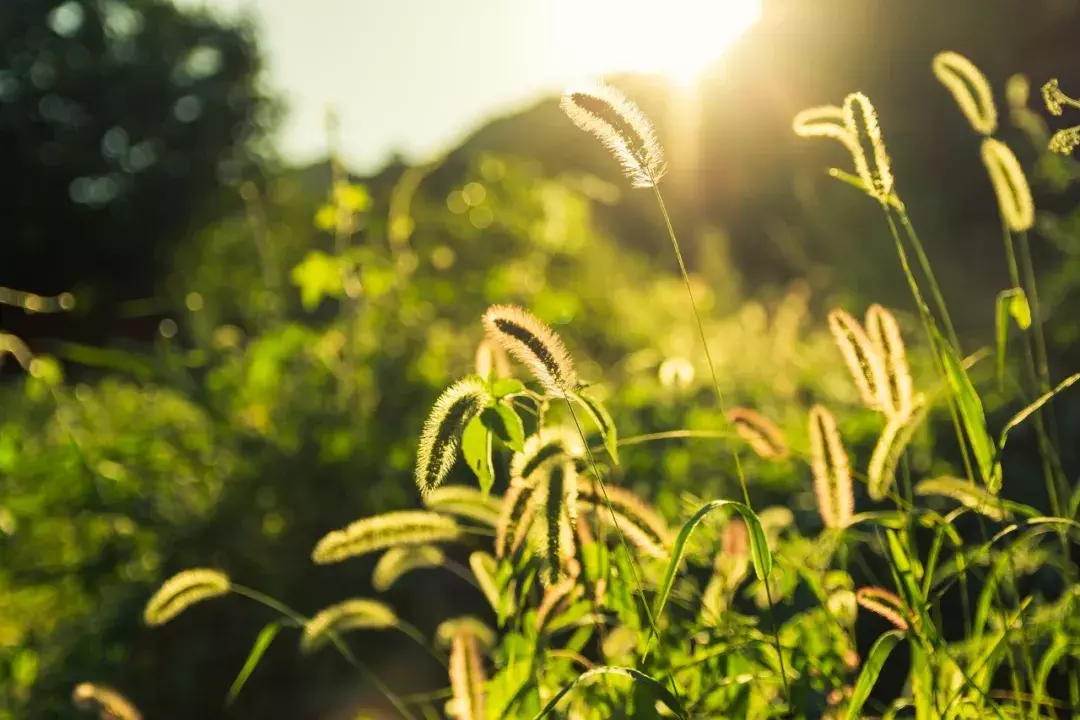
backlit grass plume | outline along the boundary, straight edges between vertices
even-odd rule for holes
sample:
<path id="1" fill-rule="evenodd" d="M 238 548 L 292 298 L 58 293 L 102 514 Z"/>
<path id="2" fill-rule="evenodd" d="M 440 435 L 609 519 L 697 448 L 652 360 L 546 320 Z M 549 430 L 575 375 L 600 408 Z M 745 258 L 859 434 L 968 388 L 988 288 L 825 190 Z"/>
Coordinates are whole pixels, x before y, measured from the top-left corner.
<path id="1" fill-rule="evenodd" d="M 578 507 L 594 514 L 600 522 L 610 525 L 616 522 L 628 541 L 645 554 L 657 558 L 668 557 L 673 538 L 664 520 L 648 502 L 627 489 L 611 485 L 605 486 L 609 507 L 598 484 L 584 480 L 577 484 Z"/>
<path id="2" fill-rule="evenodd" d="M 414 570 L 442 566 L 446 560 L 445 554 L 438 547 L 431 545 L 416 545 L 412 546 L 396 547 L 388 550 L 381 556 L 373 571 L 372 582 L 374 589 L 380 592 L 385 592 L 404 575 Z"/>
<path id="3" fill-rule="evenodd" d="M 953 96 L 964 115 L 975 131 L 989 137 L 996 131 L 998 118 L 991 88 L 984 74 L 967 58 L 955 52 L 945 50 L 934 57 L 932 65 L 934 74 Z"/>
<path id="4" fill-rule="evenodd" d="M 872 304 L 866 313 L 866 330 L 873 349 L 883 362 L 883 384 L 881 397 L 885 405 L 886 414 L 892 417 L 906 417 L 910 415 L 914 404 L 914 385 L 907 361 L 905 345 L 897 322 L 893 314 L 879 304 Z"/>
<path id="5" fill-rule="evenodd" d="M 788 457 L 789 450 L 782 433 L 777 425 L 769 419 L 752 409 L 739 407 L 730 409 L 726 414 L 729 422 L 734 426 L 736 431 L 760 457 L 771 460 L 779 460 Z"/>
<path id="6" fill-rule="evenodd" d="M 853 158 L 857 174 L 872 195 L 885 203 L 891 196 L 894 183 L 891 168 L 891 162 L 885 145 L 875 109 L 868 97 L 861 93 L 849 93 L 843 104 L 845 127 L 858 140 L 859 150 Z M 862 137 L 866 137 L 870 144 L 873 161 L 872 166 L 862 146 Z"/>
<path id="7" fill-rule="evenodd" d="M 396 626 L 397 618 L 392 609 L 381 602 L 362 598 L 356 598 L 347 600 L 324 609 L 319 612 L 304 625 L 300 643 L 301 651 L 305 653 L 313 652 L 324 646 L 334 636 L 350 630 L 371 629 L 387 629 Z"/>
<path id="8" fill-rule="evenodd" d="M 1010 228 L 1017 233 L 1030 229 L 1034 223 L 1034 205 L 1029 185 L 1020 163 L 1010 148 L 1002 142 L 992 138 L 985 138 L 982 144 L 982 160 L 988 171 L 999 205 L 1001 213 Z"/>
<path id="9" fill-rule="evenodd" d="M 483 381 L 476 377 L 467 377 L 453 384 L 440 395 L 424 425 L 420 439 L 415 472 L 416 484 L 423 495 L 440 485 L 454 465 L 462 432 L 470 420 L 492 400 Z"/>
<path id="10" fill-rule="evenodd" d="M 543 428 L 536 434 L 530 436 L 526 439 L 522 451 L 513 454 L 510 464 L 510 475 L 512 479 L 528 483 L 535 481 L 533 474 L 548 462 L 564 456 L 574 459 L 581 458 L 585 452 L 579 433 L 566 428 Z"/>
<path id="11" fill-rule="evenodd" d="M 485 694 L 484 687 L 487 681 L 480 649 L 480 644 L 476 636 L 467 632 L 458 632 L 451 641 L 448 673 L 452 691 L 452 703 L 455 719 L 460 720 L 485 720 Z"/>
<path id="12" fill-rule="evenodd" d="M 909 626 L 902 602 L 899 597 L 889 591 L 879 587 L 870 586 L 861 588 L 856 591 L 856 600 L 860 606 L 884 618 L 902 630 L 908 630 Z"/>
<path id="13" fill-rule="evenodd" d="M 579 381 L 571 358 L 562 341 L 549 327 L 536 317 L 520 307 L 507 305 L 497 305 L 489 308 L 483 317 L 483 323 L 489 338 L 499 344 L 527 367 L 547 391 L 557 396 L 572 393 L 578 389 Z"/>
<path id="14" fill-rule="evenodd" d="M 496 638 L 495 633 L 487 624 L 472 616 L 459 616 L 441 622 L 437 627 L 435 633 L 436 642 L 442 647 L 446 648 L 450 647 L 455 637 L 463 635 L 470 635 L 478 640 L 481 649 L 489 649 L 495 646 Z"/>
<path id="15" fill-rule="evenodd" d="M 828 326 L 847 366 L 864 404 L 871 409 L 884 410 L 886 403 L 886 371 L 883 359 L 858 321 L 844 310 L 837 308 L 830 311 L 828 315 Z"/>
<path id="16" fill-rule="evenodd" d="M 489 495 L 475 488 L 458 485 L 439 487 L 426 494 L 423 499 L 424 505 L 430 510 L 469 519 L 493 528 L 497 523 L 502 497 Z"/>
<path id="17" fill-rule="evenodd" d="M 609 149 L 622 166 L 625 173 L 635 187 L 653 187 L 665 174 L 664 154 L 650 122 L 637 106 L 613 87 L 600 83 L 567 91 L 562 98 L 561 107 L 575 125 L 581 129 L 594 135 Z"/>
<path id="18" fill-rule="evenodd" d="M 314 563 L 321 564 L 339 562 L 348 558 L 392 547 L 458 540 L 461 534 L 460 526 L 451 518 L 431 511 L 394 511 L 356 521 L 345 528 L 328 534 L 317 543 L 312 556 Z"/>
<path id="19" fill-rule="evenodd" d="M 542 489 L 543 496 L 543 515 L 538 534 L 544 566 L 540 579 L 547 585 L 555 585 L 566 577 L 566 565 L 575 553 L 575 542 L 574 529 L 576 522 L 578 483 L 578 475 L 573 463 L 568 461 L 552 465 Z"/>
<path id="20" fill-rule="evenodd" d="M 97 712 L 100 720 L 141 720 L 141 715 L 134 705 L 120 693 L 108 687 L 92 683 L 82 682 L 75 687 L 72 694 L 72 700 L 75 706 L 80 710 L 88 712 Z"/>
<path id="21" fill-rule="evenodd" d="M 825 525 L 831 528 L 844 528 L 850 523 L 853 511 L 853 493 L 849 459 L 834 418 L 826 408 L 816 404 L 810 411 L 809 433 L 811 450 L 811 466 L 819 513 Z"/>
<path id="22" fill-rule="evenodd" d="M 915 494 L 921 496 L 937 496 L 946 497 L 956 501 L 962 505 L 995 521 L 1001 521 L 1005 519 L 1006 513 L 995 496 L 982 487 L 963 479 L 952 477 L 940 477 L 920 481 L 914 488 Z"/>
<path id="23" fill-rule="evenodd" d="M 898 464 L 923 418 L 927 409 L 925 397 L 921 393 L 912 400 L 912 410 L 906 415 L 897 415 L 890 418 L 883 429 L 872 453 L 867 471 L 868 494 L 872 500 L 879 501 L 885 498 L 894 482 Z"/>
<path id="24" fill-rule="evenodd" d="M 148 625 L 155 626 L 164 624 L 191 606 L 204 600 L 227 594 L 230 590 L 230 579 L 223 573 L 215 569 L 197 568 L 183 571 L 166 580 L 148 602 L 144 612 L 144 620 Z"/>
<path id="25" fill-rule="evenodd" d="M 500 512 L 495 528 L 494 548 L 497 556 L 502 557 L 517 550 L 532 524 L 536 511 L 536 491 L 539 480 L 530 483 L 517 479 L 512 479 L 507 491 L 504 495 Z"/>

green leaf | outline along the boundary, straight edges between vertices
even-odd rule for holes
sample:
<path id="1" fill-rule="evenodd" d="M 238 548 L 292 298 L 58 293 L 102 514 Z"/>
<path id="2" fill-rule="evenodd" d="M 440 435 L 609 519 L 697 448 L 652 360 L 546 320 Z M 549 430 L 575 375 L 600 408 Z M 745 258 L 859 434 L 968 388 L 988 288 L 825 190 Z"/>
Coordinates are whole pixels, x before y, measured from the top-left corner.
<path id="1" fill-rule="evenodd" d="M 953 348 L 941 335 L 939 330 L 931 323 L 932 332 L 948 383 L 956 400 L 960 415 L 981 475 L 990 492 L 996 493 L 1000 487 L 1000 468 L 995 466 L 995 447 L 990 437 L 981 402 L 960 359 Z"/>
<path id="2" fill-rule="evenodd" d="M 521 419 L 512 408 L 502 403 L 498 403 L 494 406 L 483 410 L 480 417 L 484 426 L 509 447 L 513 450 L 519 452 L 523 451 L 525 438 L 524 427 Z"/>
<path id="3" fill-rule="evenodd" d="M 710 512 L 720 509 L 738 512 L 747 526 L 751 547 L 752 559 L 756 575 L 762 581 L 766 583 L 772 568 L 772 558 L 764 531 L 756 514 L 745 505 L 734 501 L 724 500 L 714 500 L 703 505 L 682 527 L 675 541 L 671 557 L 658 591 L 653 617 L 658 621 L 661 616 L 671 591 L 689 540 L 694 531 Z"/>
<path id="4" fill-rule="evenodd" d="M 491 391 L 494 397 L 498 399 L 508 396 L 522 393 L 525 389 L 525 385 L 519 380 L 515 378 L 501 378 L 493 381 L 491 385 Z"/>
<path id="5" fill-rule="evenodd" d="M 830 168 L 827 173 L 832 177 L 860 190 L 869 195 L 873 196 L 873 194 L 863 181 L 857 176 L 837 168 Z M 903 207 L 895 193 L 889 195 L 888 201 L 889 205 L 899 210 Z"/>
<path id="6" fill-rule="evenodd" d="M 301 262 L 292 269 L 291 280 L 300 291 L 302 304 L 309 312 L 316 309 L 324 296 L 338 297 L 343 291 L 343 263 L 342 259 L 317 250 L 309 252 Z"/>
<path id="7" fill-rule="evenodd" d="M 478 480 L 480 488 L 485 494 L 489 492 L 494 482 L 494 473 L 491 455 L 492 451 L 492 433 L 485 425 L 483 421 L 483 412 L 470 421 L 463 432 L 461 442 L 462 452 L 468 466 L 472 469 Z"/>
<path id="8" fill-rule="evenodd" d="M 231 705 L 271 644 L 281 627 L 280 621 L 272 621 L 260 631 L 244 664 L 229 690 L 227 696 L 226 705 Z"/>
<path id="9" fill-rule="evenodd" d="M 858 720 L 860 712 L 876 682 L 887 659 L 895 646 L 904 635 L 900 630 L 892 630 L 884 634 L 877 639 L 871 649 L 855 685 L 847 710 L 846 716 L 847 720 Z"/>
<path id="10" fill-rule="evenodd" d="M 1001 292 L 997 297 L 995 317 L 996 339 L 996 362 L 999 387 L 1004 384 L 1005 357 L 1009 332 L 1009 316 L 1012 317 L 1021 330 L 1027 330 L 1031 324 L 1031 313 L 1025 293 L 1021 288 L 1012 288 Z"/>
<path id="11" fill-rule="evenodd" d="M 594 677 L 602 675 L 617 675 L 622 676 L 642 685 L 679 718 L 686 720 L 688 716 L 678 699 L 660 682 L 648 675 L 633 668 L 614 666 L 602 666 L 593 668 L 581 674 L 568 685 L 559 691 L 535 717 L 534 720 L 540 720 L 553 711 L 557 704 L 580 683 Z"/>
<path id="12" fill-rule="evenodd" d="M 1024 421 L 1048 402 L 1056 395 L 1080 380 L 1080 372 L 1067 378 L 1050 391 L 1041 396 L 1010 419 L 1003 429 L 999 441 L 999 448 L 1003 451 L 1010 431 Z M 1000 476 L 1000 457 L 994 471 Z"/>
<path id="13" fill-rule="evenodd" d="M 618 465 L 618 451 L 617 430 L 611 417 L 604 405 L 585 391 L 582 390 L 570 396 L 584 407 L 603 437 L 605 448 L 615 464 Z"/>

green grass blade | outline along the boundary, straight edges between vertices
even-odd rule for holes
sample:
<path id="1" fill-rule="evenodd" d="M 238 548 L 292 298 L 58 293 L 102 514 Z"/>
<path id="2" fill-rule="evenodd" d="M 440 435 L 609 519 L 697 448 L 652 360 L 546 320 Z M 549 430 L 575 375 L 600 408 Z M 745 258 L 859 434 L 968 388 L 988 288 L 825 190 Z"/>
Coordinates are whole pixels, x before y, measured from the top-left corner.
<path id="1" fill-rule="evenodd" d="M 1002 431 L 999 442 L 999 446 L 1003 450 L 1010 431 L 1023 422 L 1055 396 L 1080 380 L 1080 372 L 1067 378 L 1051 390 L 1041 396 L 1014 416 L 1005 426 Z"/>
<path id="2" fill-rule="evenodd" d="M 256 639 L 250 652 L 244 664 L 229 690 L 226 701 L 226 706 L 231 705 L 271 644 L 281 627 L 280 621 L 272 621 L 262 628 Z"/>
<path id="3" fill-rule="evenodd" d="M 962 362 L 952 347 L 944 338 L 936 327 L 931 326 L 932 332 L 947 380 L 956 400 L 960 415 L 981 475 L 989 490 L 995 494 L 1000 487 L 1000 468 L 995 467 L 995 447 L 989 433 L 981 401 L 972 384 Z"/>
<path id="4" fill-rule="evenodd" d="M 616 466 L 619 462 L 617 429 L 610 414 L 604 405 L 585 390 L 582 390 L 569 396 L 581 405 L 585 410 L 599 430 L 603 439 L 605 448 Z"/>
<path id="5" fill-rule="evenodd" d="M 997 295 L 995 317 L 996 355 L 996 363 L 999 388 L 1004 385 L 1005 360 L 1009 331 L 1009 317 L 1011 316 L 1022 330 L 1028 329 L 1031 324 L 1031 315 L 1025 292 L 1020 288 L 1012 288 L 1001 292 Z"/>
<path id="6" fill-rule="evenodd" d="M 898 642 L 904 637 L 904 633 L 898 630 L 892 630 L 884 634 L 877 639 L 871 649 L 855 685 L 846 715 L 847 720 L 858 720 L 860 712 L 876 682 L 887 659 Z"/>
<path id="7" fill-rule="evenodd" d="M 553 711 L 556 705 L 580 683 L 593 677 L 604 675 L 617 675 L 625 677 L 643 685 L 650 691 L 679 718 L 687 720 L 688 716 L 685 710 L 672 693 L 663 686 L 660 682 L 640 671 L 628 667 L 610 666 L 604 666 L 591 669 L 581 674 L 568 685 L 559 691 L 535 717 L 534 720 L 540 720 Z"/>

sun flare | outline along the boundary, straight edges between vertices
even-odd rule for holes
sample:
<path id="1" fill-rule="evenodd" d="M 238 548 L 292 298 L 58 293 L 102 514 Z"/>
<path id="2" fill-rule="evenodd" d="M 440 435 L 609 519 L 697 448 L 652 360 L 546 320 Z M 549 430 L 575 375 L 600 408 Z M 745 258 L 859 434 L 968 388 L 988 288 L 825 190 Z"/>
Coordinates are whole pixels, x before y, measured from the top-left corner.
<path id="1" fill-rule="evenodd" d="M 601 73 L 628 71 L 661 73 L 682 84 L 690 84 L 710 65 L 720 57 L 728 46 L 757 21 L 761 14 L 761 0 L 579 0 L 566 3 L 563 30 L 567 40 L 565 47 L 569 56 L 565 59 L 584 72 Z"/>

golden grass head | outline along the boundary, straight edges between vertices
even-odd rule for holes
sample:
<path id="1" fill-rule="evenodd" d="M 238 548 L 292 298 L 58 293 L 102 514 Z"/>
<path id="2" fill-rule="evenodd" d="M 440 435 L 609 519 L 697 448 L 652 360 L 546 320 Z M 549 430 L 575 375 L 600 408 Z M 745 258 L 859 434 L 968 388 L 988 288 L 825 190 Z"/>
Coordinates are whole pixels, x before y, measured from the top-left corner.
<path id="1" fill-rule="evenodd" d="M 310 653 L 322 648 L 335 635 L 351 630 L 368 629 L 385 629 L 394 627 L 397 623 L 397 617 L 391 608 L 383 603 L 365 598 L 353 598 L 323 609 L 305 623 L 300 642 L 301 652 Z"/>
<path id="2" fill-rule="evenodd" d="M 777 425 L 766 417 L 751 409 L 738 407 L 730 409 L 726 414 L 728 419 L 742 439 L 746 441 L 753 451 L 764 459 L 775 460 L 785 459 L 789 453 L 789 449 L 781 431 Z"/>
<path id="3" fill-rule="evenodd" d="M 489 308 L 482 319 L 488 336 L 529 368 L 547 392 L 560 397 L 576 391 L 580 384 L 571 358 L 559 336 L 538 318 L 520 307 L 508 305 L 497 305 Z"/>
<path id="4" fill-rule="evenodd" d="M 230 581 L 227 575 L 215 569 L 196 568 L 182 571 L 165 581 L 149 601 L 144 611 L 144 620 L 148 625 L 155 626 L 164 624 L 191 606 L 204 600 L 224 595 L 230 591 Z"/>
<path id="5" fill-rule="evenodd" d="M 890 417 L 908 417 L 914 409 L 914 385 L 907 361 L 905 345 L 897 322 L 892 313 L 879 304 L 873 304 L 868 309 L 866 317 L 866 328 L 868 337 L 875 352 L 883 361 L 883 384 L 881 398 L 885 405 L 886 414 Z"/>
<path id="6" fill-rule="evenodd" d="M 451 518 L 434 512 L 413 510 L 390 512 L 356 521 L 345 528 L 329 533 L 318 542 L 313 552 L 313 561 L 319 565 L 339 562 L 348 558 L 388 548 L 457 540 L 461 534 L 460 526 Z"/>
<path id="7" fill-rule="evenodd" d="M 848 95 L 845 99 L 843 106 L 845 125 L 848 131 L 857 141 L 859 150 L 854 159 L 857 174 L 874 197 L 885 203 L 891 197 L 894 183 L 891 168 L 891 162 L 886 148 L 875 108 L 866 95 L 856 92 Z M 873 160 L 873 169 L 861 144 L 861 137 L 866 137 L 870 144 Z"/>
<path id="8" fill-rule="evenodd" d="M 844 310 L 837 308 L 830 311 L 828 315 L 828 325 L 831 333 L 851 374 L 864 405 L 875 410 L 884 410 L 886 405 L 885 397 L 887 390 L 886 367 L 883 359 L 858 321 Z"/>
<path id="9" fill-rule="evenodd" d="M 645 555 L 660 559 L 666 559 L 674 539 L 665 521 L 652 505 L 630 490 L 610 484 L 601 489 L 596 479 L 578 481 L 578 506 L 594 515 L 600 522 L 610 526 L 616 524 L 627 540 Z"/>
<path id="10" fill-rule="evenodd" d="M 793 121 L 793 131 L 800 137 L 826 137 L 846 141 L 850 134 L 845 123 L 845 113 L 842 107 L 829 105 L 808 108 L 801 111 L 796 115 Z"/>
<path id="11" fill-rule="evenodd" d="M 544 486 L 540 490 L 543 494 L 543 521 L 540 525 L 539 537 L 544 565 L 540 580 L 546 585 L 555 585 L 565 579 L 567 566 L 575 553 L 575 541 L 574 528 L 576 524 L 578 484 L 578 476 L 573 462 L 567 461 L 550 466 Z"/>
<path id="12" fill-rule="evenodd" d="M 480 648 L 480 642 L 476 636 L 467 632 L 459 632 L 453 636 L 450 642 L 450 654 L 448 670 L 452 693 L 451 703 L 456 720 L 485 720 L 485 685 L 487 680 Z"/>
<path id="13" fill-rule="evenodd" d="M 437 512 L 466 518 L 490 527 L 496 527 L 501 506 L 502 498 L 485 493 L 475 488 L 458 485 L 437 487 L 422 498 L 426 508 Z"/>
<path id="14" fill-rule="evenodd" d="M 494 549 L 497 557 L 503 557 L 517 550 L 533 522 L 536 512 L 537 486 L 540 482 L 529 483 L 512 481 L 503 498 L 499 517 L 495 529 Z"/>
<path id="15" fill-rule="evenodd" d="M 656 137 L 653 126 L 637 106 L 616 89 L 605 84 L 599 83 L 571 89 L 564 94 L 561 103 L 562 109 L 577 127 L 596 136 L 622 165 L 624 172 L 635 187 L 653 187 L 664 175 L 666 171 L 663 151 Z"/>
<path id="16" fill-rule="evenodd" d="M 1067 103 L 1068 97 L 1060 90 L 1058 78 L 1052 78 L 1042 86 L 1041 91 L 1045 106 L 1052 115 L 1059 116 L 1063 114 L 1064 107 Z"/>
<path id="17" fill-rule="evenodd" d="M 830 528 L 843 528 L 850 524 L 854 502 L 849 459 L 836 423 L 831 413 L 822 405 L 814 405 L 810 411 L 809 433 L 811 449 L 811 466 L 819 512 L 824 524 Z"/>
<path id="18" fill-rule="evenodd" d="M 993 135 L 997 127 L 998 117 L 991 87 L 984 74 L 967 58 L 955 52 L 945 50 L 934 57 L 932 65 L 935 76 L 950 92 L 972 127 L 977 132 L 987 136 Z"/>
<path id="19" fill-rule="evenodd" d="M 995 521 L 1003 521 L 1008 514 L 1001 506 L 997 498 L 983 487 L 974 484 L 966 480 L 953 477 L 939 477 L 920 481 L 914 489 L 915 494 L 921 496 L 938 496 L 950 498 L 964 506 Z"/>
<path id="20" fill-rule="evenodd" d="M 454 465 L 462 432 L 470 420 L 492 400 L 483 381 L 476 377 L 468 377 L 454 383 L 439 396 L 422 430 L 417 456 L 415 479 L 421 493 L 426 494 L 441 484 Z"/>
<path id="21" fill-rule="evenodd" d="M 584 457 L 585 449 L 579 434 L 575 431 L 565 427 L 543 428 L 527 438 L 522 451 L 513 454 L 510 464 L 510 475 L 513 482 L 533 483 L 540 475 L 536 473 L 543 468 L 546 463 L 565 457 L 576 459 Z"/>
<path id="22" fill-rule="evenodd" d="M 889 591 L 879 587 L 871 586 L 858 589 L 855 594 L 857 603 L 864 608 L 884 618 L 902 630 L 908 630 L 909 626 L 903 604 L 900 598 Z"/>
<path id="23" fill-rule="evenodd" d="M 1049 149 L 1053 152 L 1063 155 L 1071 155 L 1080 144 L 1080 126 L 1076 126 L 1055 132 L 1049 142 Z"/>
<path id="24" fill-rule="evenodd" d="M 141 715 L 137 709 L 128 699 L 118 692 L 106 686 L 86 682 L 78 684 L 74 689 L 72 695 L 72 701 L 78 710 L 89 712 L 97 712 L 100 720 L 141 720 Z"/>
<path id="25" fill-rule="evenodd" d="M 1023 170 L 1015 155 L 1007 145 L 993 138 L 985 138 L 982 145 L 982 158 L 990 177 L 999 205 L 1000 210 L 1010 229 L 1016 232 L 1024 232 L 1034 225 L 1034 205 L 1030 189 Z"/>
<path id="26" fill-rule="evenodd" d="M 374 589 L 380 592 L 385 592 L 404 575 L 414 570 L 442 566 L 446 560 L 445 554 L 438 547 L 431 545 L 414 545 L 392 548 L 388 550 L 380 557 L 373 571 L 372 582 Z"/>

